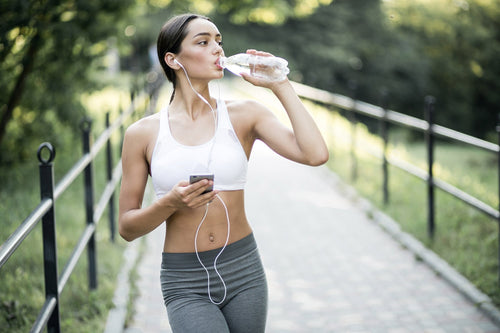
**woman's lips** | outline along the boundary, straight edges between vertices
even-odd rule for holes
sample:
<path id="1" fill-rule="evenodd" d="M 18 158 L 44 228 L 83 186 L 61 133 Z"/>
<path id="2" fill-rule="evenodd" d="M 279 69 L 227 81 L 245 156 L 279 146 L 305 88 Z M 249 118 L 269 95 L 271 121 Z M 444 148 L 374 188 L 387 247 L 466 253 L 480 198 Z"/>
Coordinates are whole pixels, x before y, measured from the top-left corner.
<path id="1" fill-rule="evenodd" d="M 219 57 L 215 63 L 216 66 L 221 69 L 225 69 L 220 65 L 220 59 Z"/>

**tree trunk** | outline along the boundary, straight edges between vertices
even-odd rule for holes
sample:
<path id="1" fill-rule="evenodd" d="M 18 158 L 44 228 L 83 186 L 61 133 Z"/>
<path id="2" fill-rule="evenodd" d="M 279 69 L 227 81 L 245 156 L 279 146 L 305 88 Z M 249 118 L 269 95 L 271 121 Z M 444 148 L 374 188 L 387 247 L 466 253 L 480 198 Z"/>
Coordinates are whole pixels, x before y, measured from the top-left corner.
<path id="1" fill-rule="evenodd" d="M 13 90 L 10 95 L 8 102 L 1 116 L 0 121 L 0 147 L 5 136 L 7 125 L 12 118 L 14 109 L 18 104 L 23 93 L 26 80 L 29 75 L 33 69 L 34 64 L 36 55 L 40 47 L 41 39 L 38 33 L 33 37 L 28 50 L 23 60 L 23 68 L 17 79 L 16 83 Z"/>

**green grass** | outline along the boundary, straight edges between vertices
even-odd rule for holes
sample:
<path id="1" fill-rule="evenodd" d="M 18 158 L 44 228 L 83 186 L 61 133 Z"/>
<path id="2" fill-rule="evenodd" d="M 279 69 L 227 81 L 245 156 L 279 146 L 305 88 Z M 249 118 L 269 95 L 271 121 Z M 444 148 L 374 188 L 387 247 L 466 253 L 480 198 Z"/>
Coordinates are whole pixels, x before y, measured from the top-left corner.
<path id="1" fill-rule="evenodd" d="M 445 260 L 491 298 L 496 305 L 500 306 L 500 292 L 498 286 L 498 226 L 494 219 L 440 190 L 435 190 L 436 229 L 434 240 L 429 239 L 427 232 L 427 188 L 423 181 L 393 166 L 389 166 L 389 202 L 386 206 L 383 201 L 381 160 L 359 150 L 356 152 L 358 177 L 353 181 L 350 147 L 350 124 L 336 112 L 308 103 L 308 108 L 312 110 L 322 129 L 331 150 L 331 157 L 328 163 L 329 167 L 379 209 L 386 213 L 399 223 L 403 230 L 413 235 Z M 435 151 L 434 176 L 448 182 L 493 207 L 498 207 L 498 174 L 495 154 L 463 145 L 438 141 Z M 389 156 L 413 163 L 426 171 L 426 155 L 424 139 L 415 139 L 415 134 L 410 134 L 401 129 L 395 129 L 390 133 Z M 370 133 L 364 125 L 360 124 L 357 129 L 357 146 L 381 152 L 383 147 L 380 138 Z"/>
<path id="2" fill-rule="evenodd" d="M 111 242 L 106 210 L 98 224 L 96 234 L 98 286 L 96 290 L 88 290 L 87 255 L 85 250 L 60 297 L 60 311 L 61 327 L 63 332 L 102 332 L 112 303 L 117 276 L 120 269 L 126 244 L 117 234 L 115 243 Z M 44 302 L 43 258 L 41 224 L 40 222 L 0 271 L 0 332 L 26 332 L 31 328 Z M 0 189 L 0 214 L 3 218 L 0 233 L 0 244 L 4 242 L 36 206 L 39 200 L 38 162 L 36 158 L 36 147 L 34 148 L 32 163 L 0 170 L 2 185 Z M 56 230 L 58 262 L 58 272 L 61 273 L 86 225 L 84 206 L 83 176 L 81 174 L 56 202 Z M 66 145 L 56 148 L 57 154 L 54 163 L 55 180 L 56 184 L 70 168 L 81 156 L 81 144 L 79 134 L 74 137 L 69 129 L 57 128 Z M 105 162 L 103 149 L 93 162 L 94 197 L 96 205 L 105 184 Z M 111 120 L 115 119 L 118 113 L 118 107 L 106 105 L 90 114 L 94 120 L 92 134 L 94 140 L 104 127 L 104 115 L 106 111 L 111 111 Z M 92 96 L 87 97 L 94 105 L 101 99 L 108 99 L 113 97 L 122 103 L 122 99 L 115 96 L 124 94 L 113 90 L 103 90 L 98 97 Z M 120 142 L 118 134 L 113 136 L 114 164 L 119 158 Z M 116 218 L 118 205 L 118 190 L 115 194 Z"/>
<path id="3" fill-rule="evenodd" d="M 139 246 L 137 258 L 129 275 L 129 282 L 130 286 L 129 297 L 129 301 L 127 305 L 127 312 L 125 322 L 125 327 L 129 327 L 136 313 L 134 305 L 135 301 L 140 295 L 140 291 L 137 286 L 140 276 L 138 272 L 138 264 L 146 250 L 147 245 L 144 237 L 139 240 Z"/>

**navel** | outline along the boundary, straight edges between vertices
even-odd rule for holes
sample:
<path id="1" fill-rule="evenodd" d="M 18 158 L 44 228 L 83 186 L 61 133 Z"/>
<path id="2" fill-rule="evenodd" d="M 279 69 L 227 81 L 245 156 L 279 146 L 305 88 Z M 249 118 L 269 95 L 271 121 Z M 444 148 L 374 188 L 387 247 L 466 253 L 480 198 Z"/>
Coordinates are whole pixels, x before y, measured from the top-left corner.
<path id="1" fill-rule="evenodd" d="M 215 240 L 215 235 L 212 233 L 210 233 L 209 236 L 209 240 L 212 244 Z"/>

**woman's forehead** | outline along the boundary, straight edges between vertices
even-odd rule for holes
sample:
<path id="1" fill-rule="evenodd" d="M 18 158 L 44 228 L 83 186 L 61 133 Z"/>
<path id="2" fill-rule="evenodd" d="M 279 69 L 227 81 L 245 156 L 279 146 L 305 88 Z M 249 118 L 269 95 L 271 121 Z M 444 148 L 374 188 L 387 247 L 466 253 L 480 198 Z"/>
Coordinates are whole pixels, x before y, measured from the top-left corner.
<path id="1" fill-rule="evenodd" d="M 212 22 L 202 18 L 198 18 L 193 20 L 189 23 L 188 29 L 188 33 L 186 37 L 191 38 L 193 38 L 201 34 L 205 35 L 206 34 L 215 35 L 213 36 L 221 35 L 217 27 Z"/>

